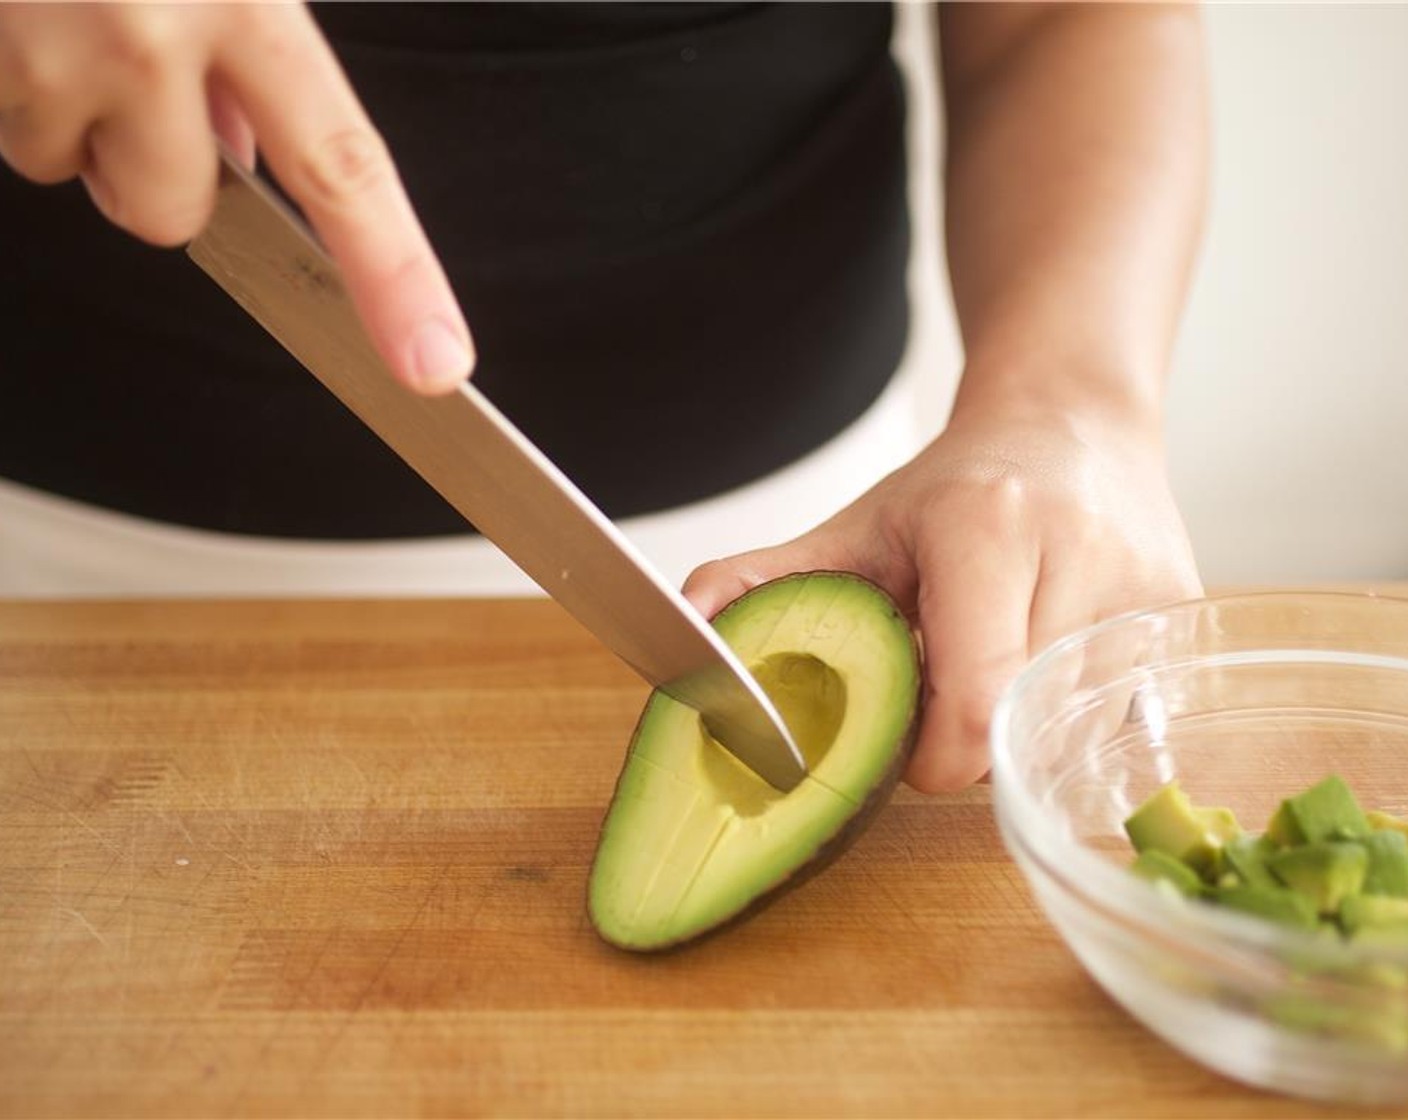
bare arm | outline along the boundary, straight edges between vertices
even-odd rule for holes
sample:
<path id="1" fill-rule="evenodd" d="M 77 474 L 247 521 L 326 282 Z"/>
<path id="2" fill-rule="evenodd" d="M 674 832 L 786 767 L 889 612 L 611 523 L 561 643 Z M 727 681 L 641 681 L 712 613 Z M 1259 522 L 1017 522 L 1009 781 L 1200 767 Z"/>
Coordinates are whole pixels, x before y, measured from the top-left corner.
<path id="1" fill-rule="evenodd" d="M 1046 5 L 958 4 L 939 10 L 939 42 L 949 125 L 946 228 L 951 278 L 968 360 L 958 407 L 993 394 L 1019 393 L 1035 407 L 1106 409 L 1128 422 L 1158 427 L 1163 379 L 1198 240 L 1207 176 L 1207 110 L 1201 27 L 1197 9 L 1134 4 Z"/>
<path id="2" fill-rule="evenodd" d="M 1198 594 L 1200 586 L 1190 544 L 1168 487 L 1161 429 L 1163 380 L 1201 226 L 1207 155 L 1202 41 L 1196 11 L 1131 5 L 1088 6 L 965 4 L 943 9 L 940 38 L 950 126 L 946 174 L 948 251 L 967 364 L 948 426 L 928 449 L 824 524 L 791 542 L 701 567 L 686 584 L 689 595 L 707 612 L 761 580 L 790 571 L 836 566 L 857 571 L 884 585 L 910 613 L 924 638 L 926 685 L 925 715 L 907 780 L 926 792 L 958 788 L 986 772 L 988 723 L 997 698 L 1030 656 L 1063 634 L 1116 612 Z"/>

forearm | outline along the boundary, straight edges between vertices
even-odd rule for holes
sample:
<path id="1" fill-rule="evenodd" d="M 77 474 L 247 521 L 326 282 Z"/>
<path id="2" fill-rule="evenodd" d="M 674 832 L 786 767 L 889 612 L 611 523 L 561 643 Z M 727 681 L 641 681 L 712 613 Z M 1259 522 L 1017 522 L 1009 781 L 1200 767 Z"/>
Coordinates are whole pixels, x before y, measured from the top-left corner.
<path id="1" fill-rule="evenodd" d="M 1035 6 L 959 4 L 940 9 L 940 45 L 948 120 L 946 224 L 951 281 L 968 361 L 954 413 L 1000 400 L 1039 411 L 1094 411 L 1149 430 L 1157 430 L 1164 377 L 1202 226 L 1207 172 L 1207 112 L 1202 33 L 1197 10 L 1130 5 Z"/>

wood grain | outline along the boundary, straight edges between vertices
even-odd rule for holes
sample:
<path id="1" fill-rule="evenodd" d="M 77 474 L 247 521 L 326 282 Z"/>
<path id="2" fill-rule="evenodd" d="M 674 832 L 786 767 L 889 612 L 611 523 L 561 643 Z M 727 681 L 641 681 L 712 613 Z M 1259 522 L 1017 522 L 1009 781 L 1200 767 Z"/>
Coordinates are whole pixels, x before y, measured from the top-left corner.
<path id="1" fill-rule="evenodd" d="M 1187 1061 L 1134 1023 L 1097 990 L 1042 918 L 996 836 L 986 786 L 939 798 L 902 793 L 837 866 L 743 927 L 670 957 L 638 959 L 601 945 L 584 919 L 584 892 L 595 836 L 646 689 L 549 602 L 0 603 L 0 1116 L 1057 1116 L 1309 1116 L 1313 1107 L 1244 1089 Z"/>

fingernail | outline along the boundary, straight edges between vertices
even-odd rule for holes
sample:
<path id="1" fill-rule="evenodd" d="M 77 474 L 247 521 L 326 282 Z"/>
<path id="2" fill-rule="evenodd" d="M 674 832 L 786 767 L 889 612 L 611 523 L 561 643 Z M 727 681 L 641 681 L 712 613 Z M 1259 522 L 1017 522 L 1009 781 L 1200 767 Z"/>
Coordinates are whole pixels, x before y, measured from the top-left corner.
<path id="1" fill-rule="evenodd" d="M 472 369 L 473 356 L 463 337 L 452 329 L 443 319 L 436 317 L 424 321 L 415 333 L 411 348 L 411 376 L 418 387 L 425 389 L 447 389 L 465 379 Z"/>

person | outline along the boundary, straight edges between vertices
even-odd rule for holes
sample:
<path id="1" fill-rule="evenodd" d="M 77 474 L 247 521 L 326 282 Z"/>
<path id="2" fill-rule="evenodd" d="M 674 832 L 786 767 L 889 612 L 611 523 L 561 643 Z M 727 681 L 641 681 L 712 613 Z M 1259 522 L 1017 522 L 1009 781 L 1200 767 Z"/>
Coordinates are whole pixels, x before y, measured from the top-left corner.
<path id="1" fill-rule="evenodd" d="M 199 232 L 212 208 L 218 140 L 248 166 L 258 159 L 311 223 L 338 263 L 373 343 L 408 392 L 443 393 L 471 373 L 615 517 L 662 509 L 747 484 L 833 438 L 884 394 L 906 335 L 903 101 L 888 55 L 887 5 L 82 6 L 0 5 L 0 155 L 13 171 L 0 185 L 6 232 L 0 470 L 17 508 L 42 495 L 186 529 L 270 546 L 297 539 L 392 541 L 454 532 L 443 510 L 330 406 L 171 252 Z M 1200 14 L 1183 6 L 950 4 L 935 13 L 946 131 L 945 244 L 965 363 L 947 422 L 938 436 L 832 515 L 793 538 L 699 565 L 683 590 L 706 615 L 760 580 L 808 568 L 852 569 L 883 585 L 914 619 L 926 656 L 925 714 L 907 781 L 922 791 L 957 790 L 987 770 L 986 732 L 995 700 L 1031 654 L 1067 632 L 1124 609 L 1199 594 L 1199 574 L 1164 468 L 1161 391 L 1200 236 L 1207 165 L 1207 102 Z"/>

